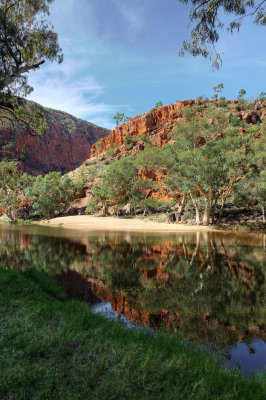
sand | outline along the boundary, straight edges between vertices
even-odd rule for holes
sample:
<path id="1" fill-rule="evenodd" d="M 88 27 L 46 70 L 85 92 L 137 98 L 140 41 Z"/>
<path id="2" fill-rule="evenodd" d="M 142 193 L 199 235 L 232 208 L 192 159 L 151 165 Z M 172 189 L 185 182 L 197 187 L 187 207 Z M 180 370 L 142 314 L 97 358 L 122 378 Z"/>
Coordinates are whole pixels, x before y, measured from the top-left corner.
<path id="1" fill-rule="evenodd" d="M 38 223 L 41 225 L 60 227 L 70 229 L 75 229 L 88 231 L 97 230 L 127 231 L 159 232 L 178 232 L 201 231 L 219 231 L 219 230 L 208 226 L 188 225 L 180 223 L 162 223 L 151 221 L 147 219 L 139 219 L 135 218 L 129 219 L 110 217 L 82 215 L 83 216 L 72 216 L 60 217 L 44 221 Z"/>

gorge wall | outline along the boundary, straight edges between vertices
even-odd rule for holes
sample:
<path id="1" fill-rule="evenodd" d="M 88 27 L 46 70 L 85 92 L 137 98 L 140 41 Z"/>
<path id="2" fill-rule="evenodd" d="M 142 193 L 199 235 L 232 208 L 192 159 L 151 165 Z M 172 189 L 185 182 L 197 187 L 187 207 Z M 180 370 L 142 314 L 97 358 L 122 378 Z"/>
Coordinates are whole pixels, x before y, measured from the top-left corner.
<path id="1" fill-rule="evenodd" d="M 80 119 L 74 117 L 68 113 L 46 108 L 45 111 L 47 122 L 49 128 L 45 135 L 41 136 L 32 136 L 25 130 L 15 131 L 12 127 L 0 129 L 0 159 L 18 160 L 21 169 L 34 175 L 41 174 L 45 174 L 52 171 L 58 171 L 66 173 L 80 166 L 82 162 L 89 158 L 91 147 L 98 140 L 105 137 L 109 134 L 109 130 Z"/>
<path id="2" fill-rule="evenodd" d="M 112 145 L 115 146 L 116 155 L 115 158 L 119 159 L 121 155 L 126 156 L 130 154 L 134 154 L 139 151 L 143 150 L 145 146 L 145 136 L 151 140 L 152 145 L 160 147 L 171 140 L 167 135 L 174 130 L 175 122 L 179 121 L 183 119 L 182 110 L 193 105 L 200 105 L 206 108 L 211 103 L 215 104 L 219 107 L 220 100 L 203 101 L 205 100 L 183 100 L 172 104 L 155 108 L 141 115 L 139 115 L 123 123 L 110 132 L 109 136 L 99 140 L 99 142 L 94 144 L 91 149 L 91 159 L 96 158 L 101 159 L 101 155 L 105 153 Z M 228 108 L 224 108 L 226 113 L 236 115 L 238 119 L 250 124 L 255 124 L 266 116 L 266 102 L 259 103 L 252 109 L 248 109 L 242 110 L 237 100 L 226 100 Z M 127 136 L 133 137 L 136 136 L 143 136 L 137 138 L 132 149 L 129 150 L 125 148 L 125 141 Z"/>

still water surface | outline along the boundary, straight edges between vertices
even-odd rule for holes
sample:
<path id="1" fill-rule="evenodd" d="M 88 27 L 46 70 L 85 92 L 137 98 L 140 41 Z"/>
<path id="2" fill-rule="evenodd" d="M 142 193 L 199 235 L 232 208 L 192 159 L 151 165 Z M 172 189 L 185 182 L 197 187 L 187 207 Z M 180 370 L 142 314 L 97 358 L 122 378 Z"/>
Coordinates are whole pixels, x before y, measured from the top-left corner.
<path id="1" fill-rule="evenodd" d="M 198 343 L 207 348 L 219 350 L 226 366 L 238 367 L 247 375 L 253 372 L 259 372 L 266 367 L 266 350 L 265 235 L 244 235 L 228 233 L 200 232 L 156 234 L 120 232 L 84 232 L 37 226 L 12 226 L 0 224 L 0 267 L 21 271 L 34 267 L 57 279 L 71 297 L 90 302 L 97 311 L 105 310 L 108 316 L 118 315 L 129 324 L 137 324 L 153 330 L 161 329 L 176 333 L 180 333 L 185 340 Z"/>

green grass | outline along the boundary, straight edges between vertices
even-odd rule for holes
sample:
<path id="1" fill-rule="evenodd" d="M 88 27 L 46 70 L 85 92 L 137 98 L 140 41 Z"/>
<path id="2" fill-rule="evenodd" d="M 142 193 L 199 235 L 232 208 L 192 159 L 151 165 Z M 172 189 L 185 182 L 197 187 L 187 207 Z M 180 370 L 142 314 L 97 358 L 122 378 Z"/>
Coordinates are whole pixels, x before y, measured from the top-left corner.
<path id="1" fill-rule="evenodd" d="M 57 287 L 56 283 L 33 269 L 22 274 L 0 269 L 0 400 L 41 399 L 63 399 L 109 399 L 201 399 L 208 400 L 219 399 L 248 399 L 257 400 L 266 398 L 266 377 L 245 379 L 241 373 L 223 370 L 214 358 L 204 354 L 193 345 L 186 347 L 179 337 L 162 334 L 156 336 L 128 330 L 118 323 L 106 320 L 101 316 L 92 314 L 87 304 L 67 299 L 63 291 Z"/>

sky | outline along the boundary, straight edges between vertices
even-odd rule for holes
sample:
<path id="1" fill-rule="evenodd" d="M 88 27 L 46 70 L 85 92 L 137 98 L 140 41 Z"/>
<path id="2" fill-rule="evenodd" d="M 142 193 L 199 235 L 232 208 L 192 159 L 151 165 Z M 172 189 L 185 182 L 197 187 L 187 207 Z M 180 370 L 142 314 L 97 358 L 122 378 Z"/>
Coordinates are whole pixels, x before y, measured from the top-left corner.
<path id="1" fill-rule="evenodd" d="M 246 89 L 246 98 L 256 98 L 261 91 L 266 91 L 266 29 L 255 24 L 250 20 L 244 21 L 240 30 L 232 35 L 224 31 L 221 35 L 217 48 L 224 53 L 222 69 L 213 71 L 210 62 L 200 57 L 186 56 L 181 58 L 178 54 L 184 40 L 189 38 L 190 28 L 188 18 L 190 7 L 174 0 L 53 0 L 48 19 L 53 25 L 64 53 L 64 62 L 60 64 L 46 62 L 40 69 L 29 74 L 29 83 L 35 88 L 29 98 L 44 106 L 64 111 L 100 126 L 111 129 L 115 127 L 114 114 L 120 112 L 131 118 L 152 109 L 159 100 L 165 105 L 184 99 L 194 99 L 201 95 L 213 96 L 213 87 L 222 82 L 224 86 L 223 95 L 230 99 L 236 98 L 240 89 Z"/>

